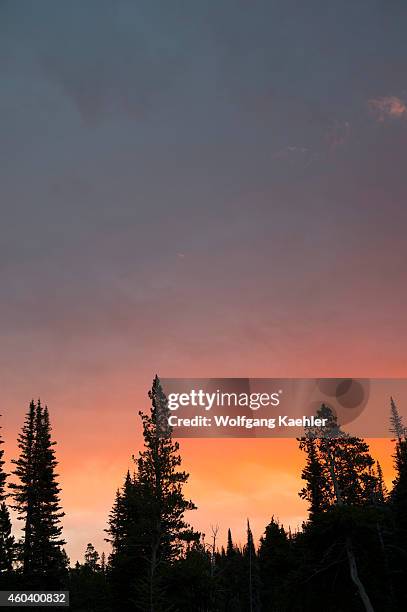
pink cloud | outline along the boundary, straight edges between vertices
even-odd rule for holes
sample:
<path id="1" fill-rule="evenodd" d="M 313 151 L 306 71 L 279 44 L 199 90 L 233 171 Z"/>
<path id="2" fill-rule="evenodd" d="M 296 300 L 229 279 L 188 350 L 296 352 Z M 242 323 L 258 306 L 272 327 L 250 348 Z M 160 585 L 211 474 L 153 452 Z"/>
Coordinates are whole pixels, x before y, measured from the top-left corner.
<path id="1" fill-rule="evenodd" d="M 383 122 L 387 119 L 398 119 L 407 117 L 407 107 L 403 100 L 395 96 L 385 96 L 369 100 L 368 104 L 370 110 L 379 122 Z"/>

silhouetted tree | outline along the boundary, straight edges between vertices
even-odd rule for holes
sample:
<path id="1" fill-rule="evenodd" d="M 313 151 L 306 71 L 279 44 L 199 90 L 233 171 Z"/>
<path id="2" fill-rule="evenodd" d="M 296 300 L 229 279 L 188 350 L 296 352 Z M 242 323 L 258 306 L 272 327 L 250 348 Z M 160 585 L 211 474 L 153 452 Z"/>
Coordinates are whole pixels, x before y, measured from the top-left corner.
<path id="1" fill-rule="evenodd" d="M 351 579 L 358 591 L 366 612 L 373 612 L 371 600 L 361 579 L 356 556 L 354 540 L 355 524 L 363 520 L 363 514 L 354 512 L 348 507 L 369 506 L 372 502 L 372 492 L 376 487 L 376 478 L 372 471 L 374 461 L 369 453 L 369 448 L 365 441 L 359 438 L 352 437 L 342 431 L 337 423 L 337 419 L 329 407 L 322 405 L 317 413 L 317 417 L 328 419 L 325 428 L 312 427 L 307 429 L 307 437 L 315 438 L 315 446 L 318 459 L 323 471 L 324 482 L 328 485 L 323 493 L 325 507 L 335 509 L 334 513 L 329 513 L 324 518 L 326 530 L 328 526 L 327 520 L 332 519 L 337 534 L 341 533 L 341 539 L 346 556 Z M 371 528 L 372 518 L 367 528 Z"/>
<path id="2" fill-rule="evenodd" d="M 92 571 L 99 571 L 100 567 L 99 562 L 100 556 L 99 554 L 91 543 L 88 543 L 87 546 L 84 557 L 85 561 L 85 565 Z"/>
<path id="3" fill-rule="evenodd" d="M 142 419 L 144 443 L 144 450 L 140 452 L 137 461 L 137 481 L 142 499 L 143 514 L 142 518 L 143 530 L 148 546 L 148 573 L 146 585 L 146 598 L 144 602 L 145 610 L 156 611 L 160 606 L 159 567 L 176 559 L 181 552 L 183 543 L 192 533 L 190 526 L 184 521 L 184 512 L 197 508 L 191 501 L 184 498 L 183 486 L 188 480 L 188 474 L 178 469 L 181 464 L 178 442 L 173 442 L 168 422 L 169 412 L 168 403 L 159 380 L 156 375 L 149 396 L 152 402 L 151 415 L 139 413 Z"/>
<path id="4" fill-rule="evenodd" d="M 284 601 L 284 585 L 288 575 L 292 568 L 293 564 L 290 541 L 284 527 L 275 521 L 274 516 L 266 527 L 264 535 L 260 539 L 260 544 L 258 554 L 261 581 L 262 583 L 262 610 L 266 612 L 274 610 L 282 609 Z"/>
<path id="5" fill-rule="evenodd" d="M 111 594 L 106 581 L 106 577 L 99 564 L 99 555 L 92 544 L 89 543 L 85 551 L 83 564 L 76 562 L 75 567 L 69 570 L 70 605 L 73 610 L 83 612 L 110 612 L 113 610 L 122 610 L 119 603 Z"/>
<path id="6" fill-rule="evenodd" d="M 5 487 L 7 475 L 4 470 L 4 451 L 2 447 L 4 442 L 0 434 L 0 574 L 12 572 L 15 555 L 15 545 L 14 538 L 12 535 L 12 528 L 9 511 L 5 501 L 6 499 Z"/>
<path id="7" fill-rule="evenodd" d="M 399 412 L 395 402 L 391 396 L 390 401 L 390 432 L 394 434 L 398 442 L 405 438 L 407 431 L 403 423 L 403 420 Z"/>
<path id="8" fill-rule="evenodd" d="M 10 483 L 10 488 L 12 491 L 15 505 L 12 507 L 18 512 L 20 520 L 24 521 L 23 532 L 24 536 L 22 545 L 19 556 L 23 567 L 23 572 L 26 576 L 31 572 L 33 563 L 33 535 L 36 507 L 34 476 L 34 469 L 35 417 L 35 406 L 34 401 L 31 401 L 21 433 L 18 438 L 18 446 L 20 450 L 20 457 L 16 460 L 12 460 L 16 467 L 13 473 L 19 479 L 19 483 Z"/>
<path id="9" fill-rule="evenodd" d="M 305 451 L 307 455 L 307 462 L 302 471 L 301 478 L 306 481 L 306 485 L 299 493 L 300 497 L 310 502 L 308 507 L 311 520 L 329 507 L 329 497 L 328 493 L 329 487 L 327 480 L 327 473 L 318 455 L 317 447 L 317 443 L 315 439 L 311 437 L 304 437 L 299 440 L 300 444 L 300 449 Z"/>
<path id="10" fill-rule="evenodd" d="M 252 532 L 250 526 L 249 520 L 247 520 L 247 541 L 243 553 L 243 557 L 245 562 L 246 574 L 247 596 L 247 608 L 249 612 L 258 612 L 260 609 L 260 578 L 259 567 L 256 550 L 254 544 Z"/>
<path id="11" fill-rule="evenodd" d="M 15 507 L 21 517 L 25 522 L 22 552 L 23 572 L 25 576 L 41 578 L 43 585 L 45 578 L 51 586 L 60 582 L 66 570 L 66 559 L 61 548 L 65 542 L 61 537 L 62 529 L 60 522 L 64 514 L 61 509 L 59 497 L 60 489 L 57 483 L 55 469 L 57 465 L 54 448 L 55 443 L 51 438 L 51 429 L 48 410 L 38 401 L 36 406 L 32 401 L 19 439 L 20 457 L 14 461 L 16 468 L 14 472 L 21 482 L 12 485 Z"/>
<path id="12" fill-rule="evenodd" d="M 126 475 L 122 489 L 117 491 L 115 501 L 109 519 L 107 532 L 109 536 L 107 540 L 112 546 L 112 552 L 109 557 L 107 572 L 107 578 L 116 601 L 123 610 L 134 609 L 138 583 L 147 572 L 148 543 L 145 532 L 143 520 L 142 497 L 136 477 L 128 471 Z"/>

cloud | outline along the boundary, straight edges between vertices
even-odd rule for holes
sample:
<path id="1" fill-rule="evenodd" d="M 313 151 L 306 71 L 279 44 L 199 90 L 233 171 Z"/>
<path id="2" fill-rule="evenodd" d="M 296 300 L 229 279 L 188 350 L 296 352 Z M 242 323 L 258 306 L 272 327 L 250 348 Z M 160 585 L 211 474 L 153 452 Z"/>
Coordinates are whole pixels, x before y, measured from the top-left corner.
<path id="1" fill-rule="evenodd" d="M 407 107 L 404 101 L 398 97 L 394 96 L 387 96 L 368 100 L 368 105 L 371 112 L 379 122 L 383 122 L 389 119 L 402 119 L 407 117 Z"/>
<path id="2" fill-rule="evenodd" d="M 345 145 L 349 138 L 350 134 L 350 123 L 347 121 L 343 121 L 335 120 L 329 129 L 326 134 L 326 139 L 329 149 L 333 151 L 342 146 Z"/>
<path id="3" fill-rule="evenodd" d="M 13 71 L 21 70 L 26 66 L 39 68 L 48 81 L 70 99 L 85 122 L 94 123 L 113 114 L 139 118 L 159 106 L 165 108 L 174 86 L 180 87 L 179 80 L 192 69 L 194 55 L 193 51 L 199 52 L 199 37 L 190 32 L 185 22 L 180 19 L 181 9 L 173 10 L 164 3 L 154 6 L 145 0 L 141 0 L 136 4 L 125 1 L 116 3 L 104 2 L 73 3 L 59 8 L 50 0 L 45 0 L 35 10 L 22 8 L 12 3 L 0 8 L 0 54 L 3 64 L 13 62 Z M 7 32 L 2 22 L 7 22 Z"/>

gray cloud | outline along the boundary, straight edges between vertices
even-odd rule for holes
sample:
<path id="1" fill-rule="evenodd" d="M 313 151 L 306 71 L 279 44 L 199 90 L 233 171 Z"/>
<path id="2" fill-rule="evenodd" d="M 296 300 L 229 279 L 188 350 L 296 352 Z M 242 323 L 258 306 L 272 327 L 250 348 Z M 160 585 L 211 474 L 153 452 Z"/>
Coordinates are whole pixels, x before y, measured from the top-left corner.
<path id="1" fill-rule="evenodd" d="M 139 119 L 166 94 L 188 68 L 191 46 L 196 44 L 197 39 L 182 18 L 181 8 L 165 3 L 154 4 L 142 1 L 135 3 L 123 1 L 73 2 L 64 4 L 47 1 L 39 3 L 5 3 L 0 11 L 6 36 L 2 44 L 4 61 L 31 60 L 37 63 L 48 79 L 71 99 L 86 122 L 93 122 L 108 114 L 122 114 Z"/>

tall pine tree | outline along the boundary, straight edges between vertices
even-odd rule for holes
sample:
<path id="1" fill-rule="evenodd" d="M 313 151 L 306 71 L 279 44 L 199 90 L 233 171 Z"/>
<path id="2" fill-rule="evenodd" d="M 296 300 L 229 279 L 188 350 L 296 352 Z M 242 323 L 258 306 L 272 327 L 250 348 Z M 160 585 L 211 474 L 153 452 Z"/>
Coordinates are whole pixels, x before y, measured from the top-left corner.
<path id="1" fill-rule="evenodd" d="M 19 519 L 24 521 L 23 530 L 23 542 L 20 548 L 19 557 L 24 575 L 29 575 L 33 564 L 33 549 L 32 544 L 34 524 L 35 496 L 34 475 L 34 453 L 35 431 L 35 403 L 31 400 L 22 430 L 18 438 L 18 446 L 20 450 L 20 455 L 18 459 L 11 462 L 15 464 L 15 469 L 13 473 L 19 479 L 19 483 L 10 483 L 15 505 L 13 507 L 19 514 Z"/>
<path id="2" fill-rule="evenodd" d="M 391 398 L 391 417 L 390 415 L 391 426 L 390 431 L 396 435 L 396 444 L 394 458 L 396 475 L 393 484 L 393 490 L 391 496 L 392 505 L 395 513 L 396 526 L 403 541 L 407 542 L 407 444 L 406 429 L 403 423 L 403 419 L 398 410 L 393 398 Z"/>
<path id="3" fill-rule="evenodd" d="M 307 428 L 306 437 L 314 440 L 315 444 L 302 446 L 308 453 L 308 464 L 311 462 L 310 451 L 315 456 L 312 462 L 318 461 L 318 476 L 322 485 L 319 492 L 319 496 L 324 509 L 333 509 L 332 513 L 326 517 L 321 516 L 322 520 L 332 517 L 336 523 L 332 525 L 339 532 L 339 524 L 344 526 L 342 531 L 343 547 L 347 559 L 350 577 L 357 590 L 367 612 L 373 612 L 372 604 L 359 572 L 353 534 L 354 516 L 353 508 L 368 507 L 372 504 L 372 492 L 378 489 L 377 477 L 373 471 L 374 461 L 369 452 L 369 447 L 365 441 L 359 438 L 350 436 L 342 431 L 333 412 L 328 406 L 322 405 L 316 416 L 327 420 L 326 426 L 322 428 L 318 427 Z M 315 486 L 314 471 L 307 470 L 308 465 L 303 473 L 308 483 L 307 487 L 300 492 L 301 496 L 306 497 L 312 503 L 314 497 L 313 490 Z M 317 525 L 313 525 L 314 533 L 317 529 Z M 318 520 L 318 525 L 323 523 Z"/>
<path id="4" fill-rule="evenodd" d="M 249 520 L 247 520 L 247 542 L 244 548 L 243 554 L 243 558 L 246 571 L 247 585 L 247 610 L 251 612 L 259 612 L 260 608 L 260 576 L 258 560 L 252 533 L 250 526 Z"/>
<path id="5" fill-rule="evenodd" d="M 163 585 L 170 566 L 180 556 L 186 542 L 198 541 L 200 534 L 194 532 L 184 520 L 184 513 L 195 508 L 194 504 L 183 496 L 183 487 L 189 475 L 180 470 L 181 460 L 178 443 L 172 441 L 171 432 L 168 426 L 169 409 L 166 398 L 156 375 L 149 396 L 152 403 L 151 414 L 140 413 L 143 429 L 144 449 L 135 460 L 137 470 L 133 476 L 127 473 L 122 490 L 117 491 L 107 531 L 112 548 L 108 568 L 108 579 L 116 596 L 120 598 L 121 609 L 137 609 L 154 612 L 160 610 L 163 600 Z"/>
<path id="6" fill-rule="evenodd" d="M 144 529 L 142 499 L 139 486 L 135 475 L 131 476 L 129 470 L 126 475 L 122 489 L 117 491 L 114 504 L 109 517 L 106 540 L 112 545 L 112 552 L 108 559 L 107 577 L 114 597 L 121 609 L 126 610 L 134 609 L 134 601 L 137 595 L 137 588 L 141 578 L 147 573 L 148 544 Z"/>
<path id="7" fill-rule="evenodd" d="M 0 434 L 0 574 L 8 573 L 12 571 L 15 554 L 15 547 L 14 538 L 12 535 L 12 528 L 9 511 L 5 501 L 6 499 L 5 487 L 7 475 L 4 470 L 4 451 L 2 447 L 4 442 Z"/>
<path id="8" fill-rule="evenodd" d="M 51 429 L 48 410 L 39 400 L 36 405 L 32 401 L 18 442 L 20 453 L 19 459 L 13 461 L 16 467 L 13 473 L 20 481 L 11 484 L 14 500 L 14 506 L 24 524 L 23 531 L 24 535 L 20 559 L 22 564 L 23 574 L 35 585 L 35 579 L 41 579 L 43 584 L 58 585 L 66 569 L 66 558 L 61 547 L 65 543 L 61 536 L 62 532 L 60 521 L 64 514 L 61 509 L 59 496 L 60 490 L 56 478 L 55 469 L 58 463 L 55 457 L 54 442 L 51 438 Z"/>
<path id="9" fill-rule="evenodd" d="M 180 555 L 185 538 L 190 540 L 194 533 L 184 519 L 184 512 L 197 508 L 192 502 L 184 497 L 183 488 L 189 476 L 186 472 L 178 469 L 181 464 L 178 442 L 173 442 L 168 424 L 169 411 L 167 399 L 164 393 L 157 375 L 148 394 L 152 403 L 151 414 L 147 415 L 140 412 L 143 427 L 144 447 L 137 460 L 137 479 L 143 504 L 143 531 L 148 544 L 148 572 L 146 587 L 145 609 L 153 612 L 160 608 L 160 569 Z"/>

